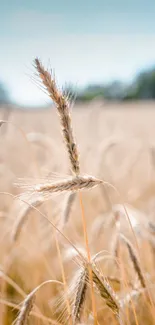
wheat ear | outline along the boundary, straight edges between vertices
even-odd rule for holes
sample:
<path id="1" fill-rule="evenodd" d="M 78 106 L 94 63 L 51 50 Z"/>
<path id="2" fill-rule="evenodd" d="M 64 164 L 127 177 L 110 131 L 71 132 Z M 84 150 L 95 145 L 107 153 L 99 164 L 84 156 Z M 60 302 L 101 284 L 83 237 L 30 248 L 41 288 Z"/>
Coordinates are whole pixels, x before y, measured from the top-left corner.
<path id="1" fill-rule="evenodd" d="M 128 249 L 129 254 L 134 267 L 135 271 L 137 274 L 142 287 L 145 288 L 146 286 L 144 277 L 141 271 L 141 269 L 139 261 L 136 253 L 134 248 L 129 240 L 122 234 L 120 234 L 120 238 L 124 241 Z"/>
<path id="2" fill-rule="evenodd" d="M 42 147 L 46 147 L 44 148 L 51 149 L 53 146 L 54 148 L 54 143 L 52 143 L 52 138 L 51 138 L 45 134 L 41 133 L 32 132 L 28 133 L 27 132 L 26 136 L 29 142 L 31 143 L 40 145 Z"/>
<path id="3" fill-rule="evenodd" d="M 26 325 L 29 315 L 33 307 L 35 299 L 35 295 L 32 293 L 30 293 L 26 298 L 24 301 L 18 317 L 16 323 L 16 325 Z"/>
<path id="4" fill-rule="evenodd" d="M 61 181 L 55 182 L 51 182 L 49 181 L 44 183 L 36 184 L 35 185 L 18 183 L 17 185 L 22 187 L 26 189 L 30 192 L 36 193 L 40 193 L 44 195 L 45 196 L 53 193 L 57 193 L 70 191 L 74 192 L 79 190 L 90 189 L 98 185 L 103 183 L 103 181 L 94 177 L 90 176 L 80 176 L 76 177 L 71 177 L 71 178 L 67 180 L 67 179 Z"/>
<path id="5" fill-rule="evenodd" d="M 83 307 L 86 295 L 87 288 L 89 275 L 88 273 L 88 269 L 86 268 L 82 269 L 81 271 L 80 269 L 80 273 L 77 284 L 76 285 L 76 292 L 74 301 L 73 306 L 73 313 L 72 311 L 73 317 L 73 324 L 75 324 L 81 320 L 82 307 Z"/>
<path id="6" fill-rule="evenodd" d="M 65 140 L 66 145 L 69 156 L 70 161 L 72 170 L 74 174 L 78 175 L 79 173 L 80 168 L 79 163 L 79 157 L 76 143 L 73 134 L 71 120 L 69 103 L 67 98 L 58 88 L 54 79 L 49 71 L 45 70 L 41 62 L 37 57 L 34 62 L 35 63 L 35 67 L 43 84 L 45 88 L 48 93 L 49 97 L 53 100 L 56 105 L 60 118 L 62 128 L 63 136 Z"/>
<path id="7" fill-rule="evenodd" d="M 43 198 L 36 199 L 36 197 L 31 203 L 30 205 L 25 205 L 17 217 L 17 218 L 14 225 L 12 230 L 11 237 L 12 241 L 16 241 L 18 238 L 20 234 L 22 228 L 27 218 L 29 213 L 33 208 L 34 207 L 38 207 L 44 202 Z"/>
<path id="8" fill-rule="evenodd" d="M 93 277 L 93 281 L 97 288 L 102 298 L 104 298 L 107 306 L 118 316 L 119 315 L 120 305 L 119 301 L 117 297 L 117 296 L 108 282 L 100 272 L 97 268 L 95 264 L 94 263 L 91 265 L 92 269 Z"/>
<path id="9" fill-rule="evenodd" d="M 68 221 L 70 216 L 73 204 L 75 200 L 76 194 L 75 192 L 72 192 L 68 194 L 66 199 L 65 202 L 63 211 L 62 216 L 61 225 L 62 227 L 67 224 Z"/>

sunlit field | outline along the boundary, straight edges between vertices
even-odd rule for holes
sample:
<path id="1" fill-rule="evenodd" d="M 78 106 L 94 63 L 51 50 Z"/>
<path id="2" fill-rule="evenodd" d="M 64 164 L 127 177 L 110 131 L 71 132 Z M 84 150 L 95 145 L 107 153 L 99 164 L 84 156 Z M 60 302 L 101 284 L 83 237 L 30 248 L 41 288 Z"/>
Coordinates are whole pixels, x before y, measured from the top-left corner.
<path id="1" fill-rule="evenodd" d="M 0 120 L 8 120 L 8 123 L 1 123 L 0 134 L 0 294 L 0 324 L 37 325 L 59 324 L 140 325 L 144 324 L 149 325 L 155 324 L 155 296 L 154 292 L 155 276 L 155 140 L 155 102 L 111 103 L 94 100 L 88 104 L 75 104 L 71 111 L 73 132 L 78 147 L 80 172 L 76 177 L 81 180 L 80 188 L 66 187 L 65 182 L 72 182 L 73 175 L 68 153 L 63 139 L 59 116 L 55 107 L 34 111 L 11 109 L 8 117 L 2 106 L 0 112 Z M 56 184 L 62 188 L 58 191 L 42 191 L 32 184 Z M 38 288 L 33 296 L 26 296 L 45 281 L 49 281 Z M 94 177 L 94 183 L 91 187 L 90 176 Z M 39 196 L 34 198 L 35 190 L 39 192 Z M 30 193 L 28 184 L 33 185 Z M 88 185 L 82 183 L 86 179 Z"/>

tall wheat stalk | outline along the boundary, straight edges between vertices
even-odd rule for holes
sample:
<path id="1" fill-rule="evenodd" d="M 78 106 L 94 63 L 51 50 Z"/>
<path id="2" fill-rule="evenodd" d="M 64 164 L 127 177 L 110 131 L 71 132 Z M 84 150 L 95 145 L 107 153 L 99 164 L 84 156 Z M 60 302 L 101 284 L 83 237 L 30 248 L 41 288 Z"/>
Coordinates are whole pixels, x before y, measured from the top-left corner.
<path id="1" fill-rule="evenodd" d="M 73 134 L 71 121 L 70 108 L 67 98 L 63 93 L 59 91 L 54 78 L 53 79 L 49 71 L 45 70 L 40 60 L 37 57 L 34 62 L 35 66 L 43 85 L 49 96 L 54 102 L 56 106 L 60 119 L 62 130 L 63 136 L 66 146 L 73 174 L 75 174 L 79 183 L 80 177 L 79 178 L 80 171 L 79 156 L 77 147 L 75 139 Z M 79 193 L 80 197 L 80 202 L 82 214 L 82 219 L 83 227 L 85 242 L 87 253 L 89 264 L 91 260 L 88 241 L 87 229 L 83 206 L 81 193 Z M 91 282 L 92 304 L 95 322 L 97 325 L 97 316 L 94 298 L 93 286 L 92 271 L 89 267 L 89 273 Z"/>

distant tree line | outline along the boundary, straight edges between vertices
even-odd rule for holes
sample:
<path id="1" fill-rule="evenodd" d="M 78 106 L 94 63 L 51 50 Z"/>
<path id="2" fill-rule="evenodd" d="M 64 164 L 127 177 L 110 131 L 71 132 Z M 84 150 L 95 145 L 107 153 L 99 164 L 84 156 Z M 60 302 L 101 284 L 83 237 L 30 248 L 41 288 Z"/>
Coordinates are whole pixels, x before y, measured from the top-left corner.
<path id="1" fill-rule="evenodd" d="M 0 105 L 5 104 L 11 103 L 10 102 L 9 95 L 7 91 L 2 82 L 0 82 Z"/>
<path id="2" fill-rule="evenodd" d="M 119 81 L 115 81 L 108 84 L 91 84 L 81 90 L 76 90 L 72 85 L 64 89 L 65 93 L 69 93 L 70 97 L 74 98 L 78 101 L 86 102 L 98 98 L 110 100 L 128 101 L 133 100 L 138 100 L 155 99 L 155 67 L 152 67 L 151 69 L 140 72 L 134 79 L 131 84 L 126 84 Z M 0 105 L 5 104 L 9 104 L 10 102 L 9 94 L 7 90 L 2 82 L 0 82 Z"/>
<path id="3" fill-rule="evenodd" d="M 131 84 L 125 84 L 119 81 L 115 81 L 111 83 L 104 85 L 106 84 L 93 84 L 89 85 L 83 89 L 78 91 L 77 91 L 76 101 L 89 101 L 95 98 L 103 98 L 109 100 L 119 100 L 123 101 L 132 100 L 138 100 L 155 99 L 155 67 L 154 67 L 149 70 L 144 71 L 138 74 Z M 74 89 L 75 88 L 71 88 L 69 89 L 70 93 L 76 93 Z"/>

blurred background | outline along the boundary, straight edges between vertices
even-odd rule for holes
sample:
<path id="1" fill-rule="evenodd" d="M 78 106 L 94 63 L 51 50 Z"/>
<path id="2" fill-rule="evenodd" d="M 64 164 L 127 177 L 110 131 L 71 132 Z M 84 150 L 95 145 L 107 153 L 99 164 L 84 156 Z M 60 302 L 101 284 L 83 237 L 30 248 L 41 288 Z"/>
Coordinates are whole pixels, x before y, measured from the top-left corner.
<path id="1" fill-rule="evenodd" d="M 155 98 L 155 44 L 154 40 L 155 30 L 154 16 L 155 12 L 155 4 L 153 0 L 148 1 L 99 0 L 95 1 L 91 0 L 82 1 L 60 0 L 56 1 L 50 0 L 41 1 L 31 0 L 24 1 L 18 0 L 11 1 L 6 0 L 1 7 L 0 16 L 0 43 L 1 47 L 0 56 L 0 103 L 11 103 L 23 107 L 33 107 L 48 105 L 48 99 L 31 80 L 34 75 L 33 61 L 36 56 L 40 57 L 46 66 L 53 68 L 60 85 L 68 89 L 75 95 L 77 101 L 88 101 L 98 97 L 102 99 L 125 101 L 130 100 L 143 100 Z"/>

